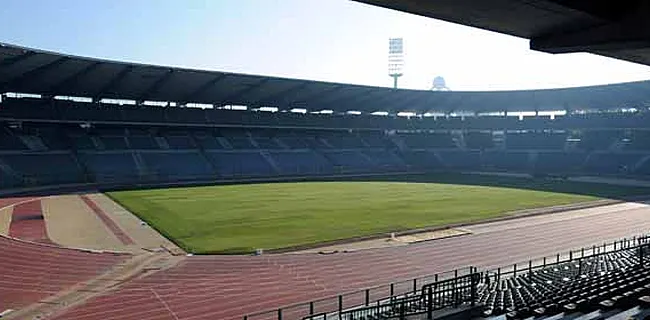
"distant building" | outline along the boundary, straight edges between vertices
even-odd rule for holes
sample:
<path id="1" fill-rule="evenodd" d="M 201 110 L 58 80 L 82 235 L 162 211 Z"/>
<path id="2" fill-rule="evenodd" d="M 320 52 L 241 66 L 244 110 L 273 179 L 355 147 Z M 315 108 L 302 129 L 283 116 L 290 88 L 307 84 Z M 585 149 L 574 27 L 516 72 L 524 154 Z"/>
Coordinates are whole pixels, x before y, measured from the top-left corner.
<path id="1" fill-rule="evenodd" d="M 432 86 L 431 89 L 433 91 L 448 91 L 451 90 L 447 87 L 445 79 L 441 76 L 436 76 L 433 80 Z"/>

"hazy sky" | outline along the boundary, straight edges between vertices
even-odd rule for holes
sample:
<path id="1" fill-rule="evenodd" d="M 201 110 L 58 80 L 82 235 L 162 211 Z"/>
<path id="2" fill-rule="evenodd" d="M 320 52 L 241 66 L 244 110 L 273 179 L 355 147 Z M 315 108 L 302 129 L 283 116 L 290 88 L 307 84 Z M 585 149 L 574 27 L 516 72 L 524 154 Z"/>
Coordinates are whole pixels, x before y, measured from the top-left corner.
<path id="1" fill-rule="evenodd" d="M 2 0 L 0 4 L 0 42 L 4 42 L 79 55 L 155 64 L 380 86 L 392 86 L 392 81 L 387 75 L 388 37 L 403 37 L 405 45 L 405 75 L 400 81 L 400 88 L 429 89 L 433 78 L 438 75 L 444 76 L 452 90 L 489 90 L 547 88 L 599 84 L 650 79 L 650 67 L 587 54 L 553 55 L 530 51 L 527 40 L 343 0 Z"/>

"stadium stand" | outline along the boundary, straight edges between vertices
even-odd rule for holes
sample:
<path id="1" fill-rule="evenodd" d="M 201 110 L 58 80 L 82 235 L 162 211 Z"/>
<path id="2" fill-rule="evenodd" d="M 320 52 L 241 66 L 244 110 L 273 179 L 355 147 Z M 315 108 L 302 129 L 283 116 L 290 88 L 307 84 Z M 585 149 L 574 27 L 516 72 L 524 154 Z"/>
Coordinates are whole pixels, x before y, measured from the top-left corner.
<path id="1" fill-rule="evenodd" d="M 415 170 L 505 171 L 538 174 L 579 174 L 648 175 L 649 138 L 644 130 L 579 130 L 579 136 L 564 130 L 522 130 L 503 133 L 482 129 L 482 122 L 507 121 L 511 119 L 495 117 L 432 120 L 425 118 L 418 120 L 420 124 L 430 121 L 444 122 L 446 126 L 466 126 L 464 131 L 441 131 L 361 129 L 357 127 L 338 130 L 344 124 L 322 121 L 320 129 L 295 127 L 256 127 L 245 124 L 224 126 L 199 124 L 193 120 L 204 118 L 196 115 L 215 111 L 187 108 L 175 109 L 173 119 L 161 114 L 171 108 L 122 106 L 103 106 L 104 111 L 114 108 L 120 111 L 120 121 L 109 121 L 115 117 L 107 117 L 100 123 L 81 121 L 70 122 L 21 118 L 18 106 L 29 108 L 67 108 L 68 114 L 93 105 L 68 101 L 40 102 L 36 98 L 22 99 L 5 98 L 0 109 L 0 119 L 4 119 L 0 133 L 0 170 L 3 176 L 3 187 L 50 185 L 66 183 L 112 183 L 140 181 L 152 182 L 197 181 L 254 177 L 275 177 L 305 175 L 372 173 Z M 285 114 L 250 111 L 222 111 L 227 115 L 243 115 L 260 123 L 261 118 L 276 120 Z M 338 115 L 337 120 L 345 119 L 357 124 L 364 117 L 355 115 L 348 118 Z M 533 117 L 533 126 L 548 125 L 550 120 L 542 121 Z M 46 169 L 39 165 L 44 159 L 54 164 Z M 157 121 L 155 125 L 136 124 L 152 120 Z M 516 120 L 513 125 L 521 126 L 527 120 Z M 314 116 L 296 114 L 293 118 Z M 181 125 L 175 119 L 185 119 Z M 124 122 L 125 117 L 135 121 Z"/>
<path id="2" fill-rule="evenodd" d="M 526 111 L 554 110 L 557 105 L 575 109 L 584 105 L 586 96 L 624 97 L 625 103 L 643 105 L 647 90 L 645 82 L 567 89 L 561 95 L 552 90 L 483 93 L 471 92 L 417 92 L 179 69 L 169 76 L 175 88 L 153 88 L 143 83 L 155 80 L 134 81 L 159 67 L 134 65 L 69 57 L 60 60 L 64 66 L 70 60 L 80 65 L 121 67 L 126 76 L 122 79 L 94 73 L 92 78 L 53 68 L 74 81 L 46 87 L 32 87 L 29 81 L 16 82 L 0 73 L 3 90 L 0 103 L 0 188 L 5 191 L 47 186 L 112 187 L 257 179 L 282 179 L 292 177 L 438 171 L 502 171 L 540 175 L 581 175 L 650 176 L 650 117 L 645 110 L 609 112 L 610 105 L 601 105 L 588 112 L 574 112 L 554 116 L 507 116 L 505 111 L 521 107 Z M 393 296 L 371 307 L 358 296 L 346 302 L 346 310 L 330 310 L 345 319 L 382 319 L 437 309 L 478 304 L 483 318 L 576 317 L 647 316 L 647 252 L 628 245 L 567 259 L 533 266 L 517 274 L 517 269 L 479 272 L 471 267 L 468 275 L 454 275 L 453 281 L 439 279 L 418 288 L 413 284 L 415 294 Z M 27 286 L 35 275 L 11 274 L 10 266 L 28 265 L 26 260 L 17 261 L 16 247 L 28 257 L 42 254 L 54 277 L 39 283 L 42 287 L 19 301 L 8 297 L 9 307 L 20 306 L 56 292 L 83 279 L 91 269 L 101 271 L 119 259 L 109 255 L 73 256 L 79 252 L 47 247 L 51 251 L 2 238 L 0 244 L 5 272 Z M 214 276 L 215 263 L 197 257 L 171 271 L 201 287 L 203 280 L 196 275 Z M 0 46 L 1 61 L 13 66 L 13 57 L 59 59 L 55 54 L 4 46 Z M 451 105 L 498 115 L 454 116 L 446 109 L 443 116 L 425 116 L 431 105 Z M 147 292 L 118 312 L 138 313 L 142 301 L 155 306 L 162 317 L 168 312 Z M 419 114 L 409 117 L 372 115 L 378 104 L 398 112 L 407 101 Z M 104 295 L 90 302 L 106 312 L 113 300 L 124 298 Z M 157 279 L 145 277 L 120 289 L 128 291 L 152 284 Z M 85 318 L 94 314 L 73 308 L 64 318 Z M 310 107 L 309 113 L 297 113 L 282 109 L 294 105 Z M 98 83 L 115 81 L 115 88 L 104 93 Z M 341 281 L 329 294 L 354 288 Z M 277 112 L 260 111 L 262 105 L 279 105 Z M 202 305 L 184 316 L 200 316 Z M 63 269 L 70 270 L 63 282 L 57 282 Z M 299 299 L 302 293 L 288 292 L 286 298 Z M 143 96 L 159 100 L 157 105 L 147 104 Z M 65 96 L 83 97 L 92 93 L 83 103 Z M 182 303 L 197 305 L 201 302 L 187 300 Z M 347 112 L 361 109 L 360 115 Z M 310 285 L 303 291 L 314 293 Z M 15 93 L 32 92 L 25 97 Z M 242 111 L 232 106 L 247 106 Z M 330 110 L 329 115 L 315 110 Z M 62 92 L 48 92 L 53 87 Z"/>
<path id="3" fill-rule="evenodd" d="M 470 272 L 464 275 L 456 271 L 454 275 L 444 279 L 437 276 L 418 290 L 372 303 L 367 300 L 358 307 L 331 313 L 331 317 L 348 320 L 377 319 L 432 319 L 454 317 L 441 311 L 457 312 L 454 318 L 495 319 L 647 319 L 650 315 L 650 245 L 646 236 L 569 252 L 568 256 L 556 255 L 555 260 L 544 258 L 534 264 L 532 260 L 522 266 L 516 264 L 511 267 L 479 272 L 476 268 L 470 267 Z M 305 319 L 327 319 L 327 313 L 307 316 Z"/>

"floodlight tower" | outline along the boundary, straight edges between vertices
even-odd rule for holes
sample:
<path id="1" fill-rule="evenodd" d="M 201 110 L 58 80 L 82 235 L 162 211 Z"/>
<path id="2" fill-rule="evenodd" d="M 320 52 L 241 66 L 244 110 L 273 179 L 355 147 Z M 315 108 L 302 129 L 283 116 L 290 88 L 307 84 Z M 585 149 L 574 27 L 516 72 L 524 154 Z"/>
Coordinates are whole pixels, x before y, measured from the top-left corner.
<path id="1" fill-rule="evenodd" d="M 404 59 L 403 42 L 403 38 L 389 38 L 388 71 L 389 76 L 393 78 L 393 88 L 397 89 L 398 82 L 398 78 L 403 75 Z"/>

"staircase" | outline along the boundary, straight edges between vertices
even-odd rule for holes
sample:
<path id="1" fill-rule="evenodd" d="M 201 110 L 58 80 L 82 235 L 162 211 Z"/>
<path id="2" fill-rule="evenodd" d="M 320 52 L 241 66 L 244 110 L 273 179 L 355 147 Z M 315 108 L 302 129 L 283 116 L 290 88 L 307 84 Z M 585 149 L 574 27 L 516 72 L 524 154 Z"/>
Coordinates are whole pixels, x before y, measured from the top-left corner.
<path id="1" fill-rule="evenodd" d="M 391 135 L 393 136 L 389 136 L 389 139 L 397 146 L 400 151 L 400 152 L 409 151 L 409 149 L 408 147 L 400 137 L 396 135 Z"/>
<path id="2" fill-rule="evenodd" d="M 21 175 L 3 161 L 0 158 L 0 171 L 4 172 L 6 174 L 5 175 L 13 177 L 18 180 L 22 179 L 21 178 Z"/>
<path id="3" fill-rule="evenodd" d="M 133 153 L 132 151 L 132 156 L 138 172 L 139 177 L 144 177 L 147 175 L 148 171 L 144 162 L 142 158 L 139 153 L 134 151 Z"/>
<path id="4" fill-rule="evenodd" d="M 632 172 L 636 172 L 636 171 L 644 166 L 650 159 L 650 155 L 649 155 L 642 157 L 638 162 L 634 164 Z"/>
<path id="5" fill-rule="evenodd" d="M 224 149 L 233 149 L 233 148 L 229 141 L 224 137 L 216 137 L 217 141 L 222 145 Z"/>
<path id="6" fill-rule="evenodd" d="M 539 153 L 538 151 L 529 151 L 528 154 L 528 159 L 527 166 L 528 170 L 533 171 L 535 171 L 538 159 Z"/>
<path id="7" fill-rule="evenodd" d="M 452 138 L 457 147 L 463 150 L 465 150 L 467 147 L 464 136 L 464 133 L 461 131 L 452 131 L 451 136 L 452 134 Z"/>
<path id="8" fill-rule="evenodd" d="M 170 148 L 168 143 L 166 139 L 164 137 L 160 136 L 155 136 L 154 138 L 156 142 L 161 149 L 165 149 L 165 150 Z"/>
<path id="9" fill-rule="evenodd" d="M 17 136 L 30 150 L 35 151 L 45 151 L 49 149 L 47 147 L 39 137 L 30 135 L 19 135 Z"/>
<path id="10" fill-rule="evenodd" d="M 198 143 L 198 142 L 194 136 L 190 136 L 190 137 L 193 142 L 197 147 L 200 155 L 208 164 L 213 174 L 217 175 L 218 171 L 216 166 L 210 159 L 206 153 L 206 152 L 202 144 Z"/>
<path id="11" fill-rule="evenodd" d="M 285 149 L 291 149 L 290 147 L 285 144 L 282 140 L 276 137 L 275 137 L 271 139 L 273 141 L 282 148 Z"/>
<path id="12" fill-rule="evenodd" d="M 269 152 L 265 150 L 260 150 L 260 153 L 262 156 L 276 173 L 282 173 L 277 164 Z"/>

